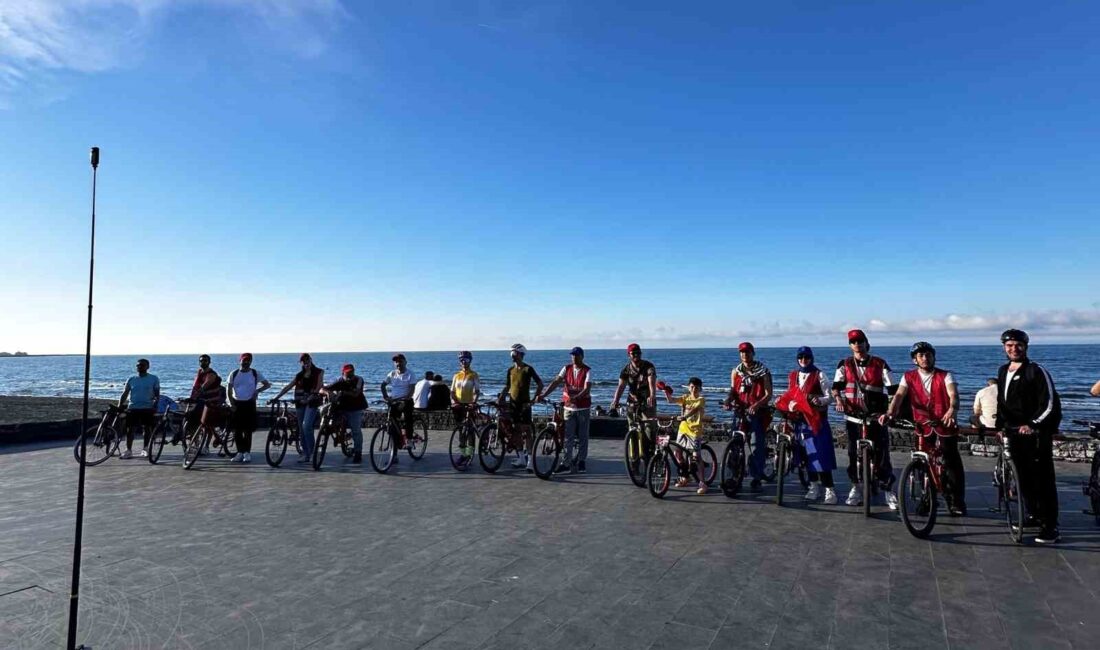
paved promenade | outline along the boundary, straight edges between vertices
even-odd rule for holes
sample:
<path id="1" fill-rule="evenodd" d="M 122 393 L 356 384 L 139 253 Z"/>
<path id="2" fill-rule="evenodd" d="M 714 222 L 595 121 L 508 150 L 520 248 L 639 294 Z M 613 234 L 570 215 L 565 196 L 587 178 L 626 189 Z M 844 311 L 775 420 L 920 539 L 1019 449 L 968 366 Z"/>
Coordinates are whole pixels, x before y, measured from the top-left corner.
<path id="1" fill-rule="evenodd" d="M 246 467 L 210 460 L 196 470 L 113 459 L 88 471 L 80 640 L 97 648 L 576 648 L 1100 648 L 1100 530 L 1085 515 L 1078 485 L 1087 465 L 1058 464 L 1064 543 L 1054 548 L 1012 545 L 1001 520 L 984 511 L 990 502 L 989 459 L 966 458 L 971 516 L 961 520 L 942 519 L 931 541 L 914 540 L 883 506 L 872 520 L 845 506 L 775 507 L 771 492 L 731 501 L 716 490 L 705 496 L 674 488 L 663 502 L 630 485 L 621 468 L 618 442 L 594 441 L 589 473 L 547 483 L 520 472 L 455 474 L 445 455 L 445 434 L 437 433 L 423 462 L 403 456 L 396 474 L 384 476 L 338 463 L 333 455 L 325 472 L 268 468 L 261 459 Z M 77 470 L 69 448 L 0 452 L 0 648 L 62 648 L 65 638 Z"/>

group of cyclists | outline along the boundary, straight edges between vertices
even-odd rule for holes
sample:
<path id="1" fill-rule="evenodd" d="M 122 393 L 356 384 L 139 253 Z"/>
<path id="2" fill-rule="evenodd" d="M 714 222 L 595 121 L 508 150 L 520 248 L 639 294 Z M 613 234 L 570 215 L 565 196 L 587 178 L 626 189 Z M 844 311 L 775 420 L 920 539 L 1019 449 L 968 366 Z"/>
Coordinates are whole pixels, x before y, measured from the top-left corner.
<path id="1" fill-rule="evenodd" d="M 729 388 L 721 407 L 736 412 L 740 428 L 752 441 L 747 466 L 751 490 L 758 491 L 765 480 L 768 446 L 764 438 L 774 416 L 790 419 L 805 456 L 810 482 L 806 499 L 838 503 L 833 476 L 837 463 L 828 415 L 829 403 L 845 418 L 850 491 L 844 502 L 851 507 L 863 504 L 861 480 L 873 482 L 891 510 L 898 509 L 888 427 L 896 417 L 913 421 L 918 440 L 940 438 L 947 482 L 945 498 L 951 516 L 966 515 L 965 474 L 959 449 L 959 395 L 953 374 L 936 366 L 936 349 L 924 340 L 913 344 L 909 352 L 914 365 L 895 385 L 888 362 L 870 353 L 870 342 L 863 330 L 853 329 L 846 335 L 851 354 L 838 363 L 831 377 L 816 366 L 812 348 L 799 347 L 783 393 L 779 394 L 770 369 L 757 359 L 751 342 L 738 345 L 740 361 L 731 371 Z M 1049 372 L 1028 358 L 1029 335 L 1011 328 L 999 337 L 1007 360 L 998 372 L 996 427 L 1004 432 L 1017 467 L 1031 525 L 1040 528 L 1037 543 L 1058 542 L 1058 506 L 1053 459 L 1053 439 L 1061 420 L 1060 400 Z M 566 448 L 555 472 L 585 473 L 592 403 L 590 373 L 581 347 L 571 349 L 570 359 L 547 385 L 526 359 L 526 347 L 514 344 L 503 388 L 494 400 L 522 440 L 511 466 L 532 471 L 533 435 L 532 404 L 545 401 L 560 385 Z M 187 426 L 223 427 L 233 434 L 237 450 L 231 462 L 249 463 L 259 395 L 272 386 L 252 365 L 252 355 L 246 352 L 225 381 L 211 368 L 209 355 L 201 355 L 188 401 Z M 690 378 L 686 394 L 673 398 L 672 388 L 658 380 L 655 364 L 643 358 L 641 346 L 631 343 L 609 409 L 615 413 L 626 396 L 628 425 L 642 430 L 652 443 L 656 429 L 658 392 L 680 407 L 677 446 L 697 456 L 704 432 L 706 402 L 699 377 Z M 301 370 L 271 399 L 276 401 L 292 391 L 300 438 L 300 463 L 309 463 L 320 410 L 325 402 L 341 412 L 353 442 L 351 464 L 362 463 L 362 418 L 367 406 L 363 381 L 351 363 L 343 365 L 339 378 L 329 384 L 309 354 L 300 355 Z M 147 439 L 160 395 L 159 380 L 149 372 L 149 361 L 140 359 L 120 398 L 119 407 L 128 406 L 125 458 L 131 457 L 134 428 L 142 425 Z M 381 393 L 402 438 L 413 435 L 415 378 L 403 354 L 394 354 L 393 368 L 380 383 Z M 451 408 L 457 425 L 476 413 L 483 394 L 480 375 L 472 369 L 473 353 L 462 351 L 450 387 Z M 871 440 L 874 474 L 863 478 L 858 471 L 859 440 Z M 475 454 L 474 440 L 460 440 L 460 463 L 470 464 Z M 698 493 L 707 489 L 700 471 Z"/>

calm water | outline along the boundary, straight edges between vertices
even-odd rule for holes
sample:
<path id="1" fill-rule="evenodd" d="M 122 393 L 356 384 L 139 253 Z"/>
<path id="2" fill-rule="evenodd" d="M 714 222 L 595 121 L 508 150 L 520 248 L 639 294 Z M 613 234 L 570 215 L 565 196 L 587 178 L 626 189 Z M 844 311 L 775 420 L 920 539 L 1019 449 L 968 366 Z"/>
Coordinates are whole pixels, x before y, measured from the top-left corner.
<path id="1" fill-rule="evenodd" d="M 1049 370 L 1062 397 L 1065 429 L 1072 418 L 1100 420 L 1100 400 L 1087 395 L 1090 387 L 1100 376 L 1100 345 L 1032 346 L 1031 357 Z M 61 356 L 53 357 L 0 358 L 0 395 L 81 396 L 84 357 Z M 717 403 L 728 386 L 729 372 L 739 357 L 734 349 L 689 349 L 685 350 L 650 350 L 644 355 L 656 365 L 660 378 L 678 387 L 694 374 L 703 379 L 705 390 Z M 946 346 L 939 349 L 939 366 L 953 371 L 959 383 L 964 408 L 968 413 L 975 393 L 1005 360 L 999 346 Z M 367 379 L 370 399 L 380 399 L 377 385 L 392 366 L 389 353 L 315 353 L 315 363 L 326 370 L 326 377 L 334 377 L 343 363 L 354 362 L 358 373 Z M 117 398 L 127 377 L 132 374 L 136 356 L 95 356 L 92 363 L 91 394 L 96 397 Z M 197 364 L 197 355 L 147 355 L 166 395 L 179 396 L 188 394 Z M 589 350 L 585 361 L 593 368 L 595 403 L 608 405 L 626 356 L 623 350 Z M 487 391 L 499 392 L 509 360 L 507 351 L 475 351 L 474 365 Z M 254 364 L 275 386 L 269 394 L 291 379 L 298 369 L 297 354 L 256 354 Z M 455 352 L 406 352 L 411 370 L 418 375 L 429 369 L 444 376 L 447 382 L 458 367 Z M 786 375 L 794 366 L 794 348 L 759 349 L 757 357 L 771 368 L 779 386 L 786 387 Z M 527 359 L 547 382 L 570 360 L 566 350 L 558 351 L 531 351 Z M 875 347 L 873 352 L 889 361 L 897 381 L 900 372 L 912 367 L 905 347 Z M 818 365 L 829 373 L 848 352 L 847 348 L 815 348 Z M 236 355 L 213 355 L 213 366 L 224 378 L 236 364 Z"/>

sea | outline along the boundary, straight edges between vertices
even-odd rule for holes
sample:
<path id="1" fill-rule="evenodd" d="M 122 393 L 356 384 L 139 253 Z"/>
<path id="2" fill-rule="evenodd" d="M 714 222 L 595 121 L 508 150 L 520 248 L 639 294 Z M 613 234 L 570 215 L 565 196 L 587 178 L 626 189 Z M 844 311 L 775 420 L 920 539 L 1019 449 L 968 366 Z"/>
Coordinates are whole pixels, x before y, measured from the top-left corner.
<path id="1" fill-rule="evenodd" d="M 1100 420 L 1100 399 L 1089 396 L 1089 389 L 1100 377 L 1100 345 L 1032 345 L 1029 357 L 1049 369 L 1063 404 L 1063 430 L 1079 429 L 1071 420 Z M 82 395 L 84 360 L 83 356 L 34 356 L 26 357 L 0 357 L 0 395 L 24 395 L 78 397 Z M 728 389 L 730 370 L 739 362 L 736 349 L 708 348 L 704 349 L 648 349 L 643 356 L 655 364 L 660 379 L 678 388 L 694 375 L 702 379 L 708 399 L 708 414 L 728 418 L 718 407 Z M 959 385 L 963 415 L 969 414 L 975 394 L 1005 361 L 1000 346 L 945 346 L 938 348 L 938 366 L 952 371 Z M 344 363 L 354 363 L 357 373 L 366 379 L 369 401 L 380 401 L 379 383 L 392 368 L 391 352 L 348 352 L 344 353 L 312 353 L 315 363 L 326 371 L 326 378 L 335 378 Z M 93 397 L 118 398 L 140 355 L 97 355 L 92 357 L 90 393 Z M 197 366 L 199 353 L 179 355 L 143 355 L 151 361 L 151 372 L 159 377 L 163 393 L 174 397 L 188 395 Z M 625 350 L 587 349 L 585 361 L 592 367 L 594 404 L 609 405 L 619 374 L 627 360 Z M 255 353 L 253 366 L 274 384 L 268 396 L 290 381 L 299 368 L 297 353 Z M 501 390 L 510 358 L 507 350 L 475 351 L 473 367 L 482 376 L 483 392 L 495 394 Z M 449 381 L 458 368 L 457 351 L 405 352 L 412 372 L 419 377 L 429 370 Z M 759 348 L 756 357 L 771 369 L 779 393 L 786 388 L 787 374 L 796 367 L 795 348 Z M 526 359 L 548 383 L 570 360 L 567 350 L 530 350 Z M 890 363 L 896 384 L 902 372 L 912 367 L 907 346 L 874 347 L 872 352 Z M 846 347 L 815 347 L 816 364 L 831 376 L 838 362 L 850 353 Z M 212 354 L 212 365 L 224 378 L 237 364 L 236 354 Z"/>

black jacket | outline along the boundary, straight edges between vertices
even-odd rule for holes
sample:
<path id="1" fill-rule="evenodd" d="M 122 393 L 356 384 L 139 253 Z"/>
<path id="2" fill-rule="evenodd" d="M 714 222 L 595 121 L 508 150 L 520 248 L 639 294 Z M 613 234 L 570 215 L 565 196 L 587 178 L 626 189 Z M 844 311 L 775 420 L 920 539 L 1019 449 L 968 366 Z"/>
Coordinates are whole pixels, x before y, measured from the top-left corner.
<path id="1" fill-rule="evenodd" d="M 998 372 L 998 410 L 996 418 L 998 427 L 1017 427 L 1025 425 L 1047 432 L 1056 432 L 1060 424 L 1061 416 L 1060 400 L 1050 375 L 1041 365 L 1025 360 L 1014 376 L 1011 384 L 1005 387 L 1009 364 L 1003 365 Z"/>

